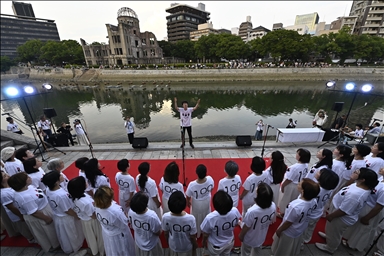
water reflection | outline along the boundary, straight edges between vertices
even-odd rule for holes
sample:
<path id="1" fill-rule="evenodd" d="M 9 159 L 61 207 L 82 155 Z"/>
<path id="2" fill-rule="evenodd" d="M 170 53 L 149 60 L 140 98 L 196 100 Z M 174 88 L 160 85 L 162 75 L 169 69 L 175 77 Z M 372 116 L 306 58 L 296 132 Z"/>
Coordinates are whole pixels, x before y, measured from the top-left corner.
<path id="1" fill-rule="evenodd" d="M 311 120 L 318 109 L 322 108 L 326 110 L 329 116 L 326 127 L 334 120 L 336 113 L 330 109 L 334 102 L 345 102 L 343 114 L 347 112 L 353 95 L 346 93 L 327 92 L 321 82 L 294 82 L 282 85 L 276 82 L 261 82 L 256 88 L 253 84 L 225 83 L 184 85 L 160 86 L 117 86 L 111 89 L 104 86 L 56 86 L 52 93 L 27 97 L 27 101 L 32 113 L 34 120 L 30 119 L 22 99 L 2 101 L 2 113 L 9 111 L 29 123 L 37 121 L 44 108 L 55 108 L 57 115 L 52 122 L 58 127 L 62 122 L 71 123 L 77 118 L 82 119 L 93 143 L 127 142 L 127 138 L 123 124 L 124 117 L 128 115 L 134 118 L 137 127 L 136 136 L 145 136 L 151 141 L 173 140 L 179 138 L 179 113 L 173 109 L 173 98 L 177 96 L 179 104 L 184 100 L 188 101 L 190 106 L 194 106 L 200 97 L 201 101 L 200 107 L 193 113 L 193 133 L 195 137 L 218 135 L 227 135 L 254 134 L 256 121 L 262 118 L 264 122 L 276 127 L 285 127 L 290 117 L 298 121 L 298 127 L 311 127 Z M 358 122 L 368 125 L 374 115 L 383 116 L 383 109 L 382 98 L 369 95 L 358 95 L 349 122 L 353 127 L 354 123 Z M 2 129 L 6 128 L 6 122 L 1 122 Z"/>

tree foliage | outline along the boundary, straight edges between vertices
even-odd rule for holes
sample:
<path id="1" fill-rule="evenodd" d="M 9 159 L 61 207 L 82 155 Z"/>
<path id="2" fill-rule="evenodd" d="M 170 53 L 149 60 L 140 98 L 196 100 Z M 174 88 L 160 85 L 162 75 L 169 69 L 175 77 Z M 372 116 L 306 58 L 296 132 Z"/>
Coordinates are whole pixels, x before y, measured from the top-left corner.
<path id="1" fill-rule="evenodd" d="M 5 72 L 9 70 L 12 65 L 14 65 L 13 59 L 12 61 L 8 56 L 2 56 L 0 57 L 1 69 L 0 67 L 1 71 L 1 72 Z"/>

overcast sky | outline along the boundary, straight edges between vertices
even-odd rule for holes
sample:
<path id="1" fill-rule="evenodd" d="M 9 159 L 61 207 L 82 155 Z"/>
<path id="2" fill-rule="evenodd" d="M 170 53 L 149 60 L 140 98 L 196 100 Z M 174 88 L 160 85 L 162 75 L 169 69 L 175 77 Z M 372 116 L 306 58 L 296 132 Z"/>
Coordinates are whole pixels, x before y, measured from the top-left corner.
<path id="1" fill-rule="evenodd" d="M 107 33 L 105 24 L 117 25 L 117 11 L 122 7 L 128 7 L 134 10 L 138 16 L 140 23 L 140 28 L 141 32 L 150 31 L 154 33 L 158 40 L 162 40 L 167 36 L 166 23 L 166 18 L 167 14 L 165 10 L 174 2 L 187 4 L 196 8 L 200 1 L 81 1 L 21 1 L 32 4 L 36 18 L 55 19 L 61 40 L 72 39 L 79 41 L 82 37 L 88 44 L 94 41 L 103 42 L 107 42 Z M 223 28 L 230 29 L 238 26 L 246 20 L 246 16 L 251 16 L 252 27 L 263 26 L 268 29 L 272 28 L 273 23 L 281 23 L 285 26 L 293 25 L 295 20 L 295 15 L 307 14 L 317 12 L 320 18 L 320 22 L 324 21 L 328 24 L 337 18 L 344 15 L 348 15 L 353 1 L 202 1 L 205 5 L 205 10 L 211 13 L 210 17 L 215 29 Z M 1 0 L 1 13 L 13 15 L 12 2 Z"/>

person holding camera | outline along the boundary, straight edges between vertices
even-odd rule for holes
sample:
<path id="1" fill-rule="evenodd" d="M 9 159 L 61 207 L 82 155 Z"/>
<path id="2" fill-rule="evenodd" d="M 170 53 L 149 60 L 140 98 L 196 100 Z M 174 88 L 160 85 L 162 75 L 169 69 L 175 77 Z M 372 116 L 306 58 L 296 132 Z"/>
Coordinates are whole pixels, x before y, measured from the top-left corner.
<path id="1" fill-rule="evenodd" d="M 289 122 L 287 126 L 285 127 L 288 128 L 296 128 L 297 124 L 297 120 L 293 121 L 293 119 L 291 118 L 289 118 Z"/>
<path id="2" fill-rule="evenodd" d="M 130 145 L 131 144 L 133 143 L 134 136 L 134 133 L 135 125 L 133 121 L 131 121 L 129 116 L 127 116 L 124 125 L 126 129 Z"/>
<path id="3" fill-rule="evenodd" d="M 62 122 L 61 125 L 61 127 L 56 131 L 63 134 L 65 134 L 68 138 L 68 139 L 71 143 L 72 146 L 74 146 L 74 143 L 71 132 L 69 131 L 73 130 L 70 125 L 65 123 L 66 122 Z"/>
<path id="4" fill-rule="evenodd" d="M 82 125 L 79 119 L 75 119 L 74 124 L 74 128 L 77 136 L 78 144 L 79 145 L 89 145 L 89 143 L 86 135 Z"/>
<path id="5" fill-rule="evenodd" d="M 22 134 L 24 133 L 21 131 L 23 130 L 19 129 L 18 124 L 14 121 L 12 117 L 7 117 L 6 120 L 8 121 L 7 130 L 8 131 L 12 131 L 13 133 Z"/>

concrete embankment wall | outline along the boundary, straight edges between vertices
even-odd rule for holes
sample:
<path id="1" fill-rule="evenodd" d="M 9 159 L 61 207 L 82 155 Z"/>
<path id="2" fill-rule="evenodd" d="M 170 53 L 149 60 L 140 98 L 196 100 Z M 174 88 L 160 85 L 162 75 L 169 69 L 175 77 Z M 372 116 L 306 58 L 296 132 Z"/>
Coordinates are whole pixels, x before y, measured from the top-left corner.
<path id="1" fill-rule="evenodd" d="M 40 80 L 53 81 L 70 81 L 87 82 L 110 81 L 119 81 L 123 82 L 130 81 L 187 81 L 193 82 L 202 81 L 279 81 L 315 81 L 332 79 L 345 80 L 360 80 L 379 81 L 384 80 L 384 68 L 366 67 L 341 68 L 336 67 L 332 68 L 266 68 L 244 69 L 197 69 L 153 70 L 136 70 L 130 69 L 120 70 L 98 69 L 80 70 L 82 69 L 64 69 L 60 68 L 48 70 L 49 69 L 35 69 L 14 67 L 6 74 L 1 75 L 1 80 L 20 79 Z"/>

